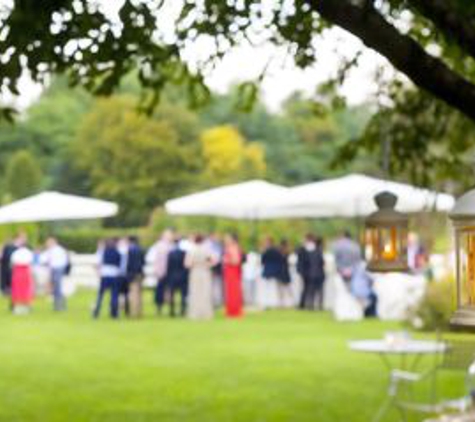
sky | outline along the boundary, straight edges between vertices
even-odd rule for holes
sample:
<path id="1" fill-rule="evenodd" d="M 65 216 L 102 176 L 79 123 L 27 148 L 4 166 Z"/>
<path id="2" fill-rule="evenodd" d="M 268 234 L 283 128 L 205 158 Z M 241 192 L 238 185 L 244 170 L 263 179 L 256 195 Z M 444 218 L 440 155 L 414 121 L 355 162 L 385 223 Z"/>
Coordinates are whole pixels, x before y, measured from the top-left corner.
<path id="1" fill-rule="evenodd" d="M 283 100 L 293 92 L 299 90 L 311 95 L 315 92 L 318 84 L 326 80 L 334 74 L 342 57 L 352 57 L 358 50 L 363 49 L 363 53 L 356 68 L 351 72 L 350 76 L 341 88 L 341 94 L 346 97 L 349 104 L 356 104 L 366 101 L 375 93 L 376 87 L 373 81 L 376 68 L 382 65 L 387 66 L 386 61 L 376 53 L 364 47 L 358 39 L 339 29 L 332 29 L 326 33 L 317 45 L 317 61 L 315 65 L 305 70 L 297 69 L 285 54 L 283 50 L 265 43 L 258 47 L 244 46 L 237 48 L 228 54 L 205 79 L 212 90 L 223 93 L 234 83 L 254 79 L 260 75 L 263 69 L 267 67 L 266 75 L 262 81 L 261 90 L 262 99 L 272 111 L 278 110 Z M 3 96 L 2 101 L 12 102 L 22 110 L 39 98 L 42 88 L 32 83 L 28 78 L 23 78 L 20 88 L 21 96 L 17 98 Z M 207 55 L 210 46 L 204 41 L 185 51 L 185 57 L 191 63 Z M 114 18 L 123 0 L 100 0 L 106 14 Z M 160 19 L 159 27 L 172 31 L 169 23 L 174 20 L 169 18 L 176 12 L 176 0 L 170 11 L 165 11 Z"/>

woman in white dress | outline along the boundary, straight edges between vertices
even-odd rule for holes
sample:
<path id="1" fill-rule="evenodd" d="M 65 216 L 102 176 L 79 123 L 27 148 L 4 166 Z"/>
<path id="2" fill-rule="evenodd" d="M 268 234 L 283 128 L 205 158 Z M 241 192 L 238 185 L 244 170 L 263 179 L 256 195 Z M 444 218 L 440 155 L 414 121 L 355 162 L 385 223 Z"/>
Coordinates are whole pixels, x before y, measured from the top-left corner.
<path id="1" fill-rule="evenodd" d="M 203 236 L 197 235 L 193 244 L 187 254 L 185 260 L 185 264 L 189 271 L 188 313 L 188 318 L 196 320 L 203 320 L 212 319 L 213 315 L 212 273 L 211 268 L 216 264 L 214 256 L 211 250 L 204 242 Z"/>

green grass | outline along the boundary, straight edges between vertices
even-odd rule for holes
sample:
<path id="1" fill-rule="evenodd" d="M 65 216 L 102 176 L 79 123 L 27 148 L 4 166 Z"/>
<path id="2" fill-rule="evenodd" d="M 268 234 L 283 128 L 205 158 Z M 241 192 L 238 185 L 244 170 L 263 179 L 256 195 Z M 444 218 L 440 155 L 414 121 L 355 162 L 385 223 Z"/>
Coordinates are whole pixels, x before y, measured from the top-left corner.
<path id="1" fill-rule="evenodd" d="M 70 300 L 68 313 L 54 315 L 45 299 L 37 301 L 33 315 L 20 317 L 4 312 L 0 314 L 0 418 L 1 422 L 56 421 L 232 421 L 368 421 L 384 397 L 387 373 L 378 357 L 349 351 L 347 345 L 349 339 L 381 337 L 386 330 L 399 328 L 398 324 L 367 321 L 360 323 L 335 323 L 328 314 L 300 313 L 292 310 L 250 314 L 240 321 L 229 321 L 220 316 L 210 322 L 199 322 L 155 316 L 149 306 L 146 317 L 139 321 L 111 321 L 104 315 L 97 322 L 90 318 L 91 293 L 81 293 Z M 461 379 L 453 379 L 446 387 L 454 389 Z"/>

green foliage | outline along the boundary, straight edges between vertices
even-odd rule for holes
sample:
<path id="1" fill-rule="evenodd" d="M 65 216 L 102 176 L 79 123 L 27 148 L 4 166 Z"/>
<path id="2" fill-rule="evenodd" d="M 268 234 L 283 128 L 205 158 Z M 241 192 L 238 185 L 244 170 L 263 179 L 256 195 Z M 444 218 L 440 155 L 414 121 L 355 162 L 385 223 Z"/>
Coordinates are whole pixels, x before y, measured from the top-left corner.
<path id="1" fill-rule="evenodd" d="M 63 79 L 57 77 L 44 92 L 39 100 L 28 109 L 22 119 L 18 119 L 14 125 L 0 123 L 0 146 L 2 153 L 0 157 L 0 174 L 4 180 L 6 166 L 18 151 L 27 150 L 33 155 L 44 172 L 41 182 L 42 187 L 80 193 L 87 193 L 87 189 L 84 189 L 83 179 L 77 176 L 73 171 L 68 163 L 68 153 L 70 144 L 74 138 L 78 125 L 94 100 L 83 91 L 69 88 Z M 5 191 L 5 187 L 0 181 L 0 185 Z"/>
<path id="2" fill-rule="evenodd" d="M 267 166 L 267 175 L 271 180 L 288 185 L 298 184 L 320 179 L 342 173 L 342 168 L 332 169 L 331 165 L 338 147 L 360 135 L 370 115 L 369 107 L 363 106 L 347 110 L 334 110 L 326 106 L 322 115 L 322 107 L 317 110 L 316 103 L 299 93 L 294 94 L 287 100 L 282 113 L 270 113 L 261 102 L 257 102 L 250 113 L 242 113 L 234 107 L 237 95 L 236 89 L 232 89 L 228 95 L 215 96 L 211 104 L 199 113 L 205 127 L 233 124 L 248 140 L 258 142 L 264 146 Z M 352 164 L 345 163 L 345 172 L 366 170 L 370 171 L 375 167 L 374 160 L 362 153 Z"/>
<path id="3" fill-rule="evenodd" d="M 10 241 L 15 238 L 18 233 L 25 233 L 27 236 L 29 244 L 35 247 L 38 246 L 41 240 L 41 231 L 39 225 L 34 223 L 24 223 L 20 224 L 4 224 L 0 225 L 0 245 Z"/>
<path id="4" fill-rule="evenodd" d="M 360 136 L 341 146 L 336 158 L 343 166 L 355 160 L 358 156 L 370 154 L 382 159 L 385 143 L 389 144 L 390 174 L 405 179 L 422 186 L 445 188 L 444 183 L 451 180 L 451 189 L 455 188 L 461 192 L 473 184 L 473 164 L 475 157 L 475 124 L 458 112 L 426 93 L 409 88 L 405 89 L 392 85 L 389 89 L 390 100 L 386 106 L 382 106 L 373 116 Z"/>
<path id="5" fill-rule="evenodd" d="M 90 254 L 96 252 L 99 241 L 109 238 L 117 238 L 131 236 L 129 235 L 141 236 L 143 230 L 136 228 L 129 228 L 125 229 L 117 228 L 77 228 L 73 229 L 63 229 L 55 231 L 55 235 L 58 239 L 60 243 L 68 249 L 77 253 L 85 253 Z"/>
<path id="6" fill-rule="evenodd" d="M 264 152 L 261 146 L 256 143 L 247 143 L 238 131 L 231 126 L 218 126 L 204 131 L 200 138 L 202 146 L 204 160 L 203 181 L 206 186 L 211 186 L 228 184 L 234 182 L 255 178 L 262 178 L 265 174 L 266 166 Z"/>
<path id="7" fill-rule="evenodd" d="M 19 151 L 13 155 L 7 165 L 5 173 L 5 184 L 8 192 L 12 199 L 19 199 L 30 195 L 37 192 L 41 186 L 42 172 L 34 156 L 27 150 Z"/>
<path id="8" fill-rule="evenodd" d="M 40 98 L 15 125 L 0 125 L 0 173 L 19 150 L 29 150 L 44 171 L 40 187 L 78 194 L 102 196 L 118 201 L 123 213 L 115 220 L 109 220 L 108 224 L 133 226 L 144 223 L 151 210 L 166 199 L 214 185 L 260 177 L 265 177 L 274 182 L 292 185 L 339 174 L 341 169 L 334 170 L 329 167 L 337 146 L 360 133 L 369 112 L 367 107 L 334 111 L 328 106 L 315 111 L 316 103 L 299 94 L 292 95 L 281 113 L 271 113 L 258 100 L 251 112 L 243 113 L 236 109 L 237 89 L 232 89 L 229 94 L 215 96 L 208 106 L 198 111 L 188 110 L 185 94 L 178 88 L 165 91 L 162 101 L 150 117 L 137 113 L 135 108 L 139 90 L 135 75 L 131 74 L 125 81 L 121 94 L 107 99 L 94 99 L 81 90 L 69 88 L 63 79 L 55 80 Z M 212 154 L 205 157 L 201 140 L 219 128 Z M 367 169 L 374 165 L 363 155 L 344 171 Z M 239 153 L 221 155 L 234 145 Z M 3 173 L 0 184 L 4 191 L 5 178 Z M 237 158 L 237 166 L 231 166 Z M 151 159 L 158 154 L 160 159 Z"/>
<path id="9" fill-rule="evenodd" d="M 44 82 L 47 75 L 54 73 L 66 74 L 71 85 L 83 86 L 91 93 L 109 95 L 131 71 L 135 71 L 141 86 L 142 107 L 148 111 L 157 105 L 165 87 L 171 84 L 184 86 L 193 105 L 200 104 L 211 96 L 202 77 L 235 46 L 267 42 L 285 49 L 298 67 L 307 68 L 318 60 L 318 46 L 323 32 L 334 24 L 340 25 L 365 41 L 367 21 L 381 20 L 382 26 L 400 22 L 422 53 L 427 46 L 437 46 L 441 63 L 447 63 L 452 69 L 453 79 L 465 76 L 472 60 L 471 38 L 464 29 L 471 24 L 475 11 L 469 0 L 453 0 L 449 2 L 434 2 L 435 6 L 427 6 L 432 2 L 391 0 L 356 2 L 350 0 L 313 2 L 280 0 L 269 4 L 260 0 L 238 1 L 189 1 L 171 10 L 169 2 L 123 2 L 115 13 L 106 14 L 94 1 L 55 0 L 44 7 L 35 2 L 14 2 L 2 8 L 0 23 L 4 30 L 0 39 L 0 54 L 4 57 L 0 78 L 1 87 L 17 94 L 19 81 L 26 69 L 35 81 Z M 183 59 L 187 51 L 203 38 L 214 41 L 210 51 L 191 68 Z M 244 82 L 240 90 L 241 103 L 246 107 L 255 100 L 258 91 L 256 83 L 262 80 L 261 75 L 257 80 Z M 334 78 L 341 85 L 346 75 L 358 62 L 359 53 L 351 58 L 342 61 L 340 70 Z M 165 16 L 171 23 L 172 33 L 164 31 L 157 23 Z M 404 36 L 395 30 L 394 39 L 383 40 L 391 47 L 397 41 L 404 42 Z M 414 49 L 398 49 L 399 54 L 406 54 L 409 62 Z M 379 48 L 380 53 L 392 59 L 391 48 Z M 441 91 L 434 87 L 431 91 L 443 97 Z M 5 116 L 11 115 L 11 110 L 5 107 Z M 347 15 L 345 20 L 337 19 L 343 14 Z M 450 16 L 448 22 L 439 16 Z M 348 8 L 356 13 L 344 13 Z"/>
<path id="10" fill-rule="evenodd" d="M 446 330 L 449 326 L 450 318 L 454 310 L 454 304 L 453 295 L 454 289 L 454 279 L 449 279 L 441 282 L 432 282 L 428 284 L 423 298 L 414 310 L 412 310 L 409 316 L 409 322 L 413 327 L 427 331 L 440 330 Z"/>
<path id="11" fill-rule="evenodd" d="M 172 196 L 184 190 L 192 176 L 191 170 L 196 169 L 199 157 L 191 156 L 186 144 L 182 145 L 177 132 L 170 122 L 159 118 L 149 118 L 136 112 L 133 101 L 130 97 L 119 96 L 106 100 L 100 100 L 85 118 L 80 126 L 76 140 L 73 146 L 75 165 L 87 174 L 90 179 L 92 194 L 116 201 L 121 205 L 120 224 L 132 225 L 145 221 L 150 209 Z"/>

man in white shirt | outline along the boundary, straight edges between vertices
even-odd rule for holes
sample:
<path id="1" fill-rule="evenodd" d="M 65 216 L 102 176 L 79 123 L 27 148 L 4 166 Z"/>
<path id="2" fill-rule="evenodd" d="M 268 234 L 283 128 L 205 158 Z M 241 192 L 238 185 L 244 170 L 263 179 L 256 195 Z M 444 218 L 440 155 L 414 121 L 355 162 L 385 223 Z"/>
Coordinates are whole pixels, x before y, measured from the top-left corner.
<path id="1" fill-rule="evenodd" d="M 63 279 L 69 265 L 69 255 L 66 249 L 58 243 L 57 239 L 51 237 L 46 240 L 46 249 L 41 258 L 41 262 L 50 269 L 52 290 L 54 302 L 54 311 L 61 311 L 66 309 L 66 303 L 63 291 Z"/>

